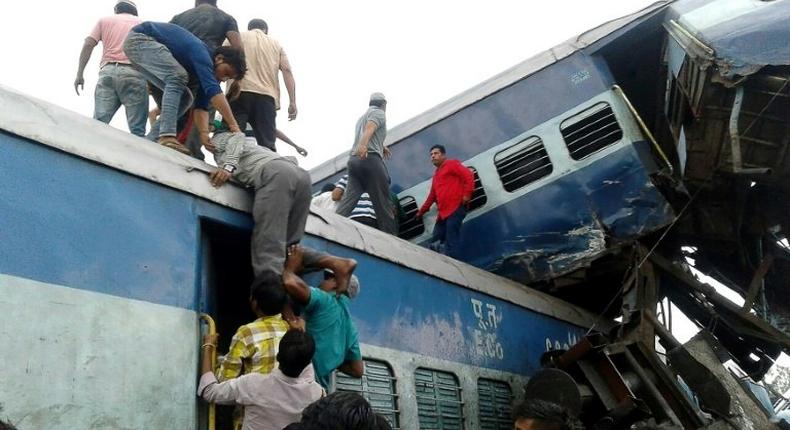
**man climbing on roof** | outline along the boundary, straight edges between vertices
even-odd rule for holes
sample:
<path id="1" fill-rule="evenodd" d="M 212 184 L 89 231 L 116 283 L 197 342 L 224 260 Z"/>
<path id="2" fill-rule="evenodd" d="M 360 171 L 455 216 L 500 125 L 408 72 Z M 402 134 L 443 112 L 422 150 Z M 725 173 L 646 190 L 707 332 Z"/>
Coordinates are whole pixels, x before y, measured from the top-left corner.
<path id="1" fill-rule="evenodd" d="M 210 180 L 215 187 L 220 187 L 232 177 L 244 185 L 254 189 L 252 213 L 255 223 L 252 236 L 252 266 L 256 277 L 269 273 L 278 278 L 282 275 L 288 246 L 300 243 L 303 237 L 311 200 L 311 181 L 308 173 L 297 165 L 293 158 L 280 155 L 268 149 L 246 140 L 243 133 L 222 132 L 216 134 L 206 148 L 213 153 L 218 167 L 211 175 Z M 357 263 L 353 260 L 340 258 L 308 249 L 305 260 L 307 266 L 330 269 L 336 272 L 340 286 L 346 286 Z"/>
<path id="2" fill-rule="evenodd" d="M 337 369 L 352 377 L 361 378 L 364 373 L 364 363 L 361 355 L 357 330 L 351 318 L 348 302 L 359 294 L 360 286 L 356 276 L 352 276 L 349 282 L 341 286 L 332 272 L 324 271 L 325 278 L 318 288 L 308 286 L 297 274 L 303 269 L 303 249 L 298 244 L 288 247 L 288 255 L 281 280 L 273 278 L 268 281 L 274 283 L 282 282 L 286 291 L 293 301 L 303 309 L 302 316 L 305 321 L 307 332 L 313 335 L 316 341 L 316 351 L 313 362 L 317 381 L 325 388 L 329 388 L 333 371 Z"/>
<path id="3" fill-rule="evenodd" d="M 145 78 L 130 63 L 123 50 L 123 43 L 132 28 L 141 22 L 135 3 L 130 0 L 118 0 L 114 8 L 115 15 L 102 18 L 98 21 L 90 34 L 85 40 L 80 54 L 77 75 L 73 85 L 78 95 L 81 87 L 84 91 L 84 70 L 94 49 L 100 41 L 103 44 L 99 75 L 95 90 L 94 119 L 108 124 L 122 104 L 125 109 L 128 127 L 131 133 L 141 137 L 145 136 L 148 111 L 148 92 Z"/>
<path id="4" fill-rule="evenodd" d="M 386 100 L 383 94 L 376 92 L 371 95 L 368 109 L 359 119 L 356 125 L 356 131 L 354 143 L 348 161 L 348 185 L 338 206 L 337 213 L 347 218 L 354 211 L 360 198 L 363 193 L 368 193 L 376 214 L 379 229 L 390 234 L 396 234 L 397 230 L 396 213 L 390 197 L 390 179 L 384 159 L 390 157 L 390 151 L 384 144 L 386 136 Z"/>
<path id="5" fill-rule="evenodd" d="M 230 132 L 241 132 L 234 119 L 228 102 L 218 83 L 243 77 L 246 70 L 246 64 L 242 52 L 231 47 L 218 47 L 213 53 L 209 47 L 188 31 L 174 24 L 150 22 L 145 22 L 132 29 L 124 44 L 124 51 L 135 68 L 141 72 L 152 85 L 163 90 L 162 103 L 160 116 L 152 128 L 149 138 L 185 154 L 190 154 L 189 150 L 176 139 L 176 121 L 193 105 L 193 96 L 188 86 L 191 79 L 195 81 L 196 93 L 194 97 L 194 121 L 199 128 L 201 142 L 207 144 L 209 140 L 208 108 L 211 104 L 228 120 Z"/>
<path id="6" fill-rule="evenodd" d="M 432 181 L 430 192 L 423 205 L 416 214 L 419 219 L 430 209 L 434 202 L 438 205 L 438 212 L 431 242 L 439 244 L 437 250 L 454 258 L 458 254 L 461 237 L 461 226 L 467 211 L 466 207 L 469 203 L 474 190 L 474 176 L 471 170 L 463 165 L 459 160 L 446 158 L 446 148 L 442 145 L 434 145 L 430 151 L 431 162 L 436 168 Z"/>

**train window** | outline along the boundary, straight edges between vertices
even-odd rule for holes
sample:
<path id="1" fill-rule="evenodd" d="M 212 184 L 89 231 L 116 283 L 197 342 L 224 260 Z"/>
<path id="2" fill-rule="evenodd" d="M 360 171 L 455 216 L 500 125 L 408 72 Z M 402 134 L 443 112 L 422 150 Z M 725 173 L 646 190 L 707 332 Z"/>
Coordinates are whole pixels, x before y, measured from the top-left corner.
<path id="1" fill-rule="evenodd" d="M 623 134 L 611 107 L 608 103 L 601 102 L 572 116 L 561 123 L 560 130 L 571 156 L 575 160 L 580 160 L 608 146 L 617 142 L 622 138 Z"/>
<path id="2" fill-rule="evenodd" d="M 508 430 L 512 429 L 511 413 L 512 393 L 509 385 L 504 382 L 493 380 L 480 378 L 478 381 L 478 392 L 479 410 L 480 428 L 484 430 Z"/>
<path id="3" fill-rule="evenodd" d="M 474 167 L 466 166 L 473 172 L 474 178 L 474 190 L 470 201 L 468 210 L 471 211 L 483 206 L 487 201 L 487 197 L 481 181 L 477 171 Z"/>
<path id="4" fill-rule="evenodd" d="M 541 139 L 536 136 L 531 136 L 497 153 L 494 157 L 494 163 L 501 181 L 506 191 L 512 192 L 550 174 L 553 170 L 553 166 Z"/>
<path id="5" fill-rule="evenodd" d="M 350 391 L 359 393 L 368 400 L 374 410 L 387 419 L 394 429 L 399 429 L 399 420 L 397 404 L 396 379 L 390 366 L 382 361 L 364 359 L 365 367 L 365 373 L 361 379 L 352 378 L 341 372 L 335 372 L 335 388 L 339 391 Z"/>
<path id="6" fill-rule="evenodd" d="M 401 208 L 399 220 L 399 237 L 408 240 L 423 234 L 425 230 L 424 221 L 420 218 L 416 218 L 415 215 L 418 210 L 417 201 L 413 198 L 415 197 L 407 196 L 400 199 L 399 202 Z"/>
<path id="7" fill-rule="evenodd" d="M 461 390 L 457 377 L 452 373 L 424 368 L 419 368 L 414 372 L 416 396 L 418 407 L 418 420 L 420 429 L 462 430 L 463 426 L 463 405 L 461 397 Z"/>

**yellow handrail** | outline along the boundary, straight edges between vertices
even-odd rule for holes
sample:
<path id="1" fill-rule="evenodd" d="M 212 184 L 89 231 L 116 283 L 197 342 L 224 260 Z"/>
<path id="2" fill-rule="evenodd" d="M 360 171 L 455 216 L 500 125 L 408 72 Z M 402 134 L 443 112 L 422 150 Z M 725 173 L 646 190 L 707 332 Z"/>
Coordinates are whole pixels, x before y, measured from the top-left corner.
<path id="1" fill-rule="evenodd" d="M 216 406 L 213 402 L 208 405 L 208 430 L 215 430 L 216 426 Z M 213 319 L 210 315 L 203 313 L 200 314 L 200 319 L 206 323 L 208 327 L 208 334 L 216 334 L 216 325 Z M 217 353 L 215 348 L 212 348 L 211 359 L 211 370 L 216 368 Z M 202 354 L 202 349 L 199 353 Z"/>
<path id="2" fill-rule="evenodd" d="M 637 111 L 623 91 L 621 87 L 617 85 L 613 85 L 612 90 L 621 97 L 632 114 L 635 118 L 640 128 L 656 150 L 668 168 L 670 177 L 674 174 L 674 168 L 667 156 L 656 140 L 651 132 L 646 125 Z"/>

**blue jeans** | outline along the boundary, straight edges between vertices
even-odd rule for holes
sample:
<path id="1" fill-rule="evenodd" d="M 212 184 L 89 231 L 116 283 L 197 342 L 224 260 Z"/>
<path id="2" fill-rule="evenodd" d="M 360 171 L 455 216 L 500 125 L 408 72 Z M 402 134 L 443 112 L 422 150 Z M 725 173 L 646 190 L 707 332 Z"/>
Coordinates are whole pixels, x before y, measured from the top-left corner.
<path id="1" fill-rule="evenodd" d="M 443 220 L 437 220 L 434 226 L 433 235 L 431 241 L 433 243 L 438 243 L 438 247 L 434 248 L 437 251 L 454 258 L 457 256 L 460 249 L 461 229 L 462 223 L 467 211 L 465 207 L 461 204 L 450 216 Z"/>
<path id="2" fill-rule="evenodd" d="M 177 119 L 185 113 L 191 106 L 193 102 L 193 97 L 187 86 L 189 77 L 187 72 L 172 55 L 168 48 L 151 37 L 140 33 L 130 32 L 124 44 L 124 51 L 133 65 L 150 83 L 163 91 L 160 117 L 154 124 L 148 138 L 155 141 L 160 137 L 170 136 L 174 138 L 177 134 Z"/>
<path id="3" fill-rule="evenodd" d="M 131 133 L 138 136 L 145 136 L 149 100 L 146 81 L 140 73 L 129 65 L 123 65 L 115 63 L 109 63 L 101 68 L 95 90 L 95 103 L 94 118 L 108 124 L 122 104 L 125 108 L 128 126 Z"/>

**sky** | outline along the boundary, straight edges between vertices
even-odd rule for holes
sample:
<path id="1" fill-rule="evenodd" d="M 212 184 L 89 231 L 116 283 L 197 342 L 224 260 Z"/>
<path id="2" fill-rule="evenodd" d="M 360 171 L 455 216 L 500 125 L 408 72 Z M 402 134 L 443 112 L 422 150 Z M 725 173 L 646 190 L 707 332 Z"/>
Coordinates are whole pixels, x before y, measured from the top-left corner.
<path id="1" fill-rule="evenodd" d="M 349 0 L 340 2 L 219 0 L 218 6 L 235 17 L 243 31 L 251 18 L 263 18 L 268 22 L 271 36 L 277 39 L 287 52 L 295 74 L 298 114 L 296 121 L 287 122 L 287 96 L 283 84 L 278 128 L 310 152 L 307 158 L 298 157 L 302 166 L 309 169 L 351 147 L 356 119 L 365 111 L 370 92 L 383 91 L 388 99 L 388 128 L 393 127 L 512 66 L 608 20 L 633 12 L 651 4 L 654 0 L 622 0 L 486 1 L 449 0 L 384 2 Z M 93 96 L 102 46 L 96 48 L 85 72 L 85 92 L 77 97 L 73 88 L 79 54 L 83 41 L 100 17 L 112 14 L 114 0 L 72 2 L 29 0 L 14 3 L 14 12 L 3 15 L 0 36 L 5 41 L 5 63 L 15 67 L 0 67 L 1 84 L 88 116 L 93 113 Z M 193 1 L 137 0 L 137 6 L 142 20 L 169 21 L 175 14 L 192 7 Z M 111 124 L 127 131 L 124 114 L 120 110 Z M 278 141 L 278 150 L 287 155 L 297 155 L 286 145 Z"/>

